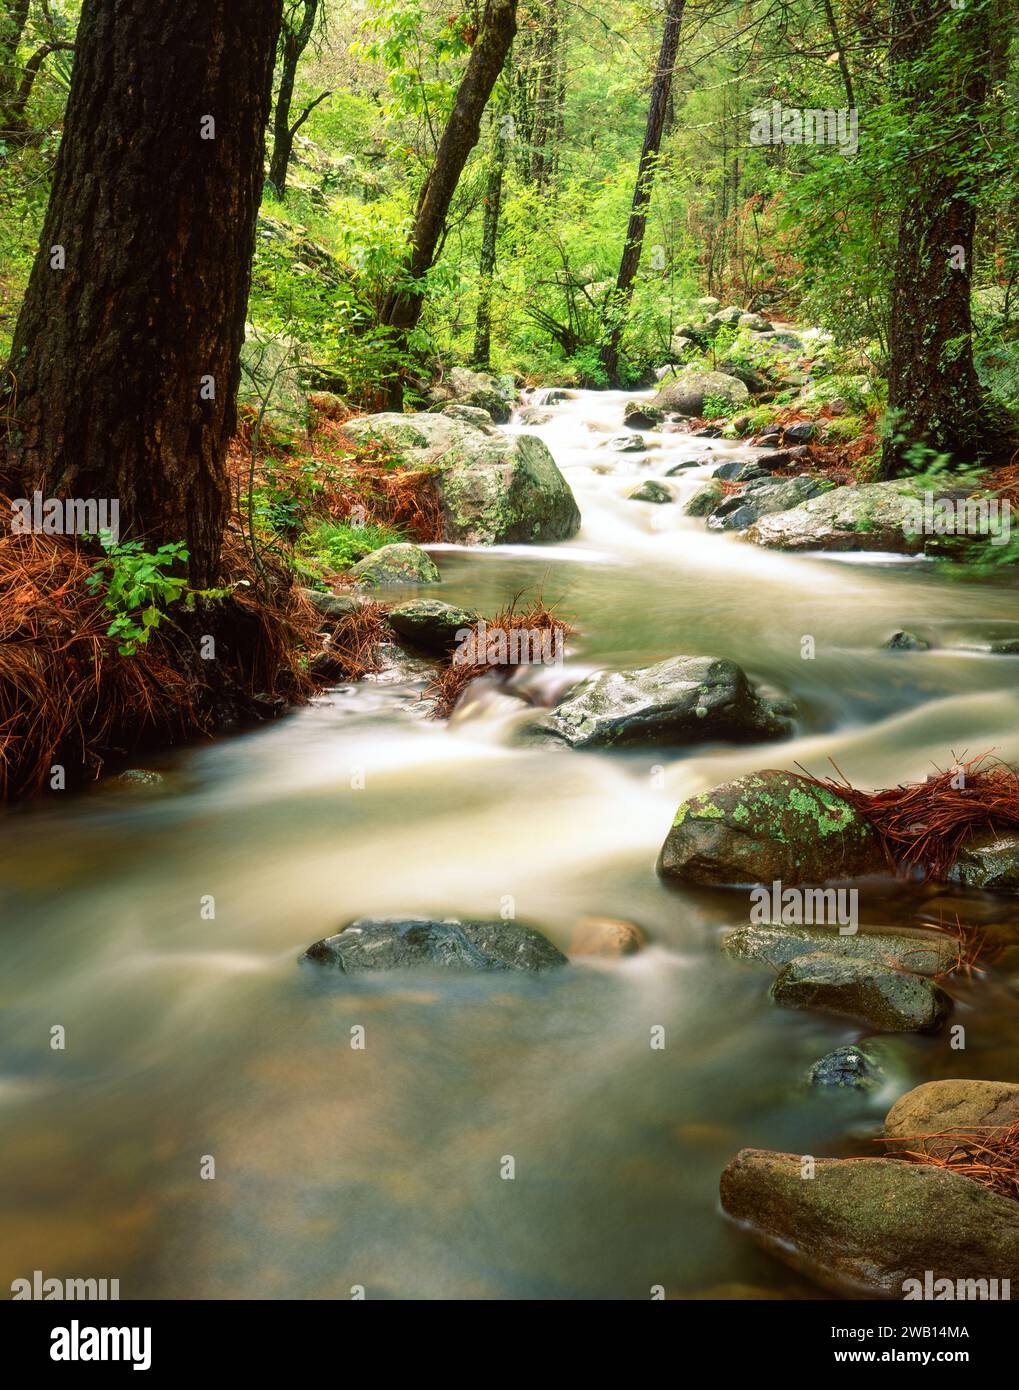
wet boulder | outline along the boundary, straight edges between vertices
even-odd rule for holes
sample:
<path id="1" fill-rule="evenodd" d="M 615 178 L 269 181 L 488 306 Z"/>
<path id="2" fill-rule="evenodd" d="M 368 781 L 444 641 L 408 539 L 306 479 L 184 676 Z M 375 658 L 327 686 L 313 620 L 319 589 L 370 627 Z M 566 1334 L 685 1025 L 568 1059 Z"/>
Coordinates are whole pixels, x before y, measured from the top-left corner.
<path id="1" fill-rule="evenodd" d="M 471 545 L 484 545 L 565 540 L 577 534 L 581 517 L 570 488 L 543 441 L 533 434 L 513 435 L 441 413 L 396 414 L 386 413 L 349 420 L 344 428 L 353 438 L 382 444 L 405 468 L 431 472 L 442 515 L 444 540 Z"/>
<path id="2" fill-rule="evenodd" d="M 705 402 L 713 401 L 726 410 L 734 411 L 749 404 L 750 394 L 745 384 L 737 378 L 724 373 L 690 368 L 663 379 L 651 404 L 655 408 L 689 417 L 699 417 L 705 414 Z"/>
<path id="3" fill-rule="evenodd" d="M 942 989 L 930 979 L 903 972 L 890 966 L 859 958 L 841 958 L 829 952 L 818 952 L 795 957 L 782 968 L 772 984 L 771 993 L 774 1000 L 785 1007 L 815 1010 L 853 1019 L 881 1032 L 922 1032 L 935 1030 L 951 1012 L 951 1001 Z"/>
<path id="4" fill-rule="evenodd" d="M 648 402 L 636 401 L 628 401 L 624 407 L 623 423 L 630 430 L 655 429 L 664 422 L 664 412 Z"/>
<path id="5" fill-rule="evenodd" d="M 916 1141 L 919 1136 L 938 1135 L 945 1131 L 976 1129 L 1001 1133 L 1019 1121 L 1019 1084 L 998 1081 L 945 1079 L 926 1083 L 911 1090 L 897 1100 L 886 1115 L 884 1130 L 886 1138 L 902 1141 L 903 1147 L 916 1151 L 920 1146 Z M 957 1139 L 947 1137 L 926 1139 L 926 1151 L 936 1154 L 948 1154 L 956 1147 Z"/>
<path id="6" fill-rule="evenodd" d="M 963 845 L 950 875 L 951 880 L 968 888 L 999 892 L 1019 893 L 1019 834 L 984 832 L 970 837 Z"/>
<path id="7" fill-rule="evenodd" d="M 932 645 L 929 641 L 907 630 L 898 630 L 890 637 L 884 645 L 887 650 L 896 651 L 912 651 L 929 650 Z"/>
<path id="8" fill-rule="evenodd" d="M 810 498 L 831 490 L 834 485 L 827 479 L 802 476 L 782 481 L 776 481 L 756 487 L 749 491 L 725 498 L 708 518 L 708 529 L 724 531 L 744 531 L 764 516 L 784 511 Z"/>
<path id="9" fill-rule="evenodd" d="M 695 517 L 704 517 L 712 512 L 725 495 L 721 482 L 711 481 L 698 488 L 687 501 L 683 508 L 684 514 Z"/>
<path id="10" fill-rule="evenodd" d="M 933 1297 L 922 1292 L 926 1280 L 948 1279 L 953 1290 L 967 1280 L 1019 1279 L 1019 1203 L 995 1193 L 968 1178 L 942 1168 L 885 1159 L 810 1159 L 812 1176 L 805 1177 L 803 1156 L 746 1148 L 729 1163 L 721 1176 L 721 1207 L 771 1253 L 834 1292 L 877 1295 L 895 1299 Z"/>
<path id="11" fill-rule="evenodd" d="M 806 889 L 801 893 L 815 920 L 813 925 L 790 925 L 775 923 L 757 923 L 737 928 L 724 938 L 721 945 L 723 953 L 733 958 L 760 962 L 777 968 L 805 955 L 826 954 L 839 959 L 865 962 L 919 975 L 934 976 L 949 971 L 957 962 L 956 948 L 949 936 L 931 932 L 898 932 L 869 929 L 842 932 L 832 920 L 839 910 L 835 889 Z M 815 922 L 822 913 L 826 925 Z"/>
<path id="12" fill-rule="evenodd" d="M 766 700 L 760 698 L 741 668 L 731 661 L 702 657 L 678 656 L 645 668 L 600 672 L 575 685 L 555 708 L 543 718 L 536 732 L 576 749 L 683 744 L 719 739 L 744 741 L 784 736 L 790 726 Z"/>
<path id="13" fill-rule="evenodd" d="M 457 642 L 457 633 L 472 628 L 478 623 L 480 615 L 476 612 L 451 605 L 435 599 L 416 599 L 390 609 L 386 616 L 392 629 L 412 644 L 425 650 L 439 653 L 449 651 Z"/>
<path id="14" fill-rule="evenodd" d="M 882 1078 L 880 1068 L 870 1054 L 855 1045 L 851 1045 L 837 1049 L 821 1058 L 811 1066 L 807 1075 L 808 1084 L 819 1089 L 872 1090 L 880 1084 Z"/>
<path id="15" fill-rule="evenodd" d="M 419 585 L 439 582 L 439 572 L 433 561 L 421 547 L 408 543 L 397 543 L 381 547 L 371 553 L 352 567 L 349 572 L 357 589 L 379 589 L 397 585 Z"/>
<path id="16" fill-rule="evenodd" d="M 779 879 L 785 886 L 818 883 L 886 871 L 888 865 L 878 837 L 872 826 L 835 792 L 799 774 L 769 769 L 721 785 L 680 804 L 658 860 L 658 873 L 678 881 L 710 886 L 769 884 Z"/>
<path id="17" fill-rule="evenodd" d="M 649 478 L 637 488 L 628 494 L 628 499 L 657 504 L 667 504 L 673 501 L 672 493 L 667 486 Z"/>
<path id="18" fill-rule="evenodd" d="M 447 918 L 440 920 L 424 918 L 357 919 L 340 932 L 313 944 L 300 959 L 342 973 L 428 967 L 461 970 L 543 972 L 566 964 L 566 957 L 536 929 L 513 921 Z"/>
<path id="19" fill-rule="evenodd" d="M 509 420 L 516 398 L 516 389 L 511 377 L 476 371 L 461 367 L 455 367 L 430 392 L 431 403 L 441 409 L 447 402 L 479 408 L 487 412 L 493 421 L 502 423 Z"/>
<path id="20" fill-rule="evenodd" d="M 838 487 L 803 502 L 788 510 L 763 517 L 748 530 L 745 537 L 751 543 L 783 550 L 873 551 L 906 554 L 922 554 L 929 539 L 915 525 L 923 494 L 919 483 L 908 479 Z"/>

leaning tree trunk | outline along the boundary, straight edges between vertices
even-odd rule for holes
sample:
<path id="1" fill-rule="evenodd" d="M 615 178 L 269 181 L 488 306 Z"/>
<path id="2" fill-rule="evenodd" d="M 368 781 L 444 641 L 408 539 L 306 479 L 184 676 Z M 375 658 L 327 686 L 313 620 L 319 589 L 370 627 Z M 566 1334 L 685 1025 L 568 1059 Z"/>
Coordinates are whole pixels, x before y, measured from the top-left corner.
<path id="1" fill-rule="evenodd" d="M 502 116 L 494 121 L 492 150 L 484 204 L 481 254 L 479 260 L 479 291 L 473 359 L 475 367 L 486 369 L 490 367 L 492 294 L 497 257 L 497 245 L 506 159 L 506 135 Z"/>
<path id="2" fill-rule="evenodd" d="M 273 145 L 268 180 L 281 201 L 285 199 L 288 170 L 299 123 L 291 127 L 290 118 L 298 63 L 312 37 L 320 0 L 304 0 L 302 20 L 297 30 L 284 29 L 281 46 L 280 80 L 273 115 Z"/>
<path id="3" fill-rule="evenodd" d="M 423 305 L 422 279 L 434 263 L 450 205 L 468 156 L 478 141 L 484 109 L 505 62 L 516 31 L 517 0 L 487 0 L 481 28 L 440 140 L 434 161 L 420 193 L 411 239 L 411 250 L 403 277 L 408 283 L 395 288 L 383 306 L 380 322 L 394 330 L 394 348 L 404 350 L 411 330 L 418 324 Z M 396 410 L 402 403 L 402 381 L 395 379 L 390 388 L 390 406 Z"/>
<path id="4" fill-rule="evenodd" d="M 987 96 L 991 51 L 988 1 L 976 0 L 964 10 L 946 10 L 938 0 L 894 0 L 890 54 L 894 86 L 905 102 L 916 133 L 917 151 L 905 166 L 910 177 L 900 216 L 894 265 L 889 328 L 888 408 L 890 427 L 883 446 L 880 476 L 890 479 L 916 467 L 918 446 L 963 463 L 1007 449 L 1006 431 L 987 418 L 972 355 L 971 286 L 977 189 L 967 169 L 971 164 Z M 945 110 L 955 112 L 950 138 L 928 153 L 932 131 L 942 131 Z"/>
<path id="5" fill-rule="evenodd" d="M 671 92 L 673 75 L 678 49 L 685 0 L 669 0 L 661 46 L 653 79 L 645 134 L 626 237 L 615 289 L 609 300 L 606 321 L 606 332 L 600 355 L 602 365 L 611 383 L 618 383 L 620 345 L 625 325 L 626 312 L 632 297 L 634 283 L 641 257 L 649 207 Z"/>
<path id="6" fill-rule="evenodd" d="M 232 435 L 258 206 L 263 180 L 263 150 L 282 0 L 176 0 L 170 5 L 85 0 L 77 37 L 77 56 L 42 241 L 18 321 L 0 402 L 6 432 L 0 443 L 0 476 L 25 495 L 118 499 L 121 529 L 152 543 L 186 540 L 192 583 L 205 587 L 215 581 L 230 502 L 224 455 Z"/>

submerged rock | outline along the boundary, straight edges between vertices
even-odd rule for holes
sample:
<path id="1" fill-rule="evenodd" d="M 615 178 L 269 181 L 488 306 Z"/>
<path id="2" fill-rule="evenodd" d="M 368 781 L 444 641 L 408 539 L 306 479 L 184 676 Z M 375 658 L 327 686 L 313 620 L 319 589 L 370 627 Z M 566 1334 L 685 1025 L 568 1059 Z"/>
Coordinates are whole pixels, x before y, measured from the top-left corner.
<path id="1" fill-rule="evenodd" d="M 538 726 L 539 731 L 578 749 L 602 747 L 682 744 L 715 739 L 749 740 L 778 737 L 788 733 L 789 726 L 755 690 L 740 667 L 731 661 L 702 657 L 678 656 L 646 668 L 598 673 L 575 685 Z"/>
<path id="2" fill-rule="evenodd" d="M 132 768 L 122 772 L 112 779 L 115 783 L 132 788 L 153 787 L 162 785 L 165 779 L 162 774 L 149 769 Z"/>
<path id="3" fill-rule="evenodd" d="M 616 919 L 596 917 L 586 917 L 578 920 L 571 939 L 569 950 L 570 956 L 592 956 L 615 958 L 636 953 L 644 947 L 645 939 L 639 928 L 632 923 Z"/>
<path id="4" fill-rule="evenodd" d="M 722 1174 L 720 1192 L 723 1209 L 746 1228 L 771 1253 L 836 1292 L 854 1291 L 901 1299 L 909 1291 L 922 1298 L 905 1280 L 948 1279 L 955 1290 L 958 1280 L 1019 1279 L 1019 1204 L 947 1169 L 886 1159 L 811 1159 L 813 1176 L 806 1179 L 802 1156 L 746 1148 L 731 1161 Z"/>
<path id="5" fill-rule="evenodd" d="M 629 433 L 616 435 L 606 441 L 603 447 L 614 452 L 621 453 L 644 452 L 647 448 L 647 444 L 641 435 L 636 433 Z"/>
<path id="6" fill-rule="evenodd" d="M 380 442 L 408 467 L 430 471 L 442 510 L 444 540 L 473 545 L 482 545 L 563 540 L 575 535 L 580 525 L 580 515 L 573 494 L 542 439 L 532 434 L 511 435 L 494 429 L 484 430 L 469 421 L 440 413 L 399 414 L 391 413 L 361 417 L 347 422 L 344 428 L 352 437 Z"/>
<path id="7" fill-rule="evenodd" d="M 945 1079 L 926 1083 L 911 1090 L 897 1100 L 886 1115 L 884 1131 L 886 1138 L 903 1140 L 903 1147 L 915 1150 L 920 1146 L 914 1142 L 919 1136 L 935 1135 L 948 1130 L 994 1127 L 1000 1132 L 1019 1121 L 1019 1085 L 1007 1082 Z M 926 1139 L 926 1149 L 933 1154 L 951 1153 L 957 1142 L 954 1138 Z"/>
<path id="8" fill-rule="evenodd" d="M 393 585 L 426 584 L 439 582 L 439 572 L 433 561 L 421 547 L 408 543 L 398 543 L 381 547 L 367 556 L 352 567 L 349 572 L 359 589 L 376 589 Z"/>
<path id="9" fill-rule="evenodd" d="M 436 599 L 416 599 L 390 609 L 386 615 L 390 625 L 401 637 L 428 651 L 445 652 L 455 645 L 458 631 L 474 627 L 481 617 L 477 612 L 453 606 Z"/>
<path id="10" fill-rule="evenodd" d="M 886 649 L 896 651 L 917 651 L 930 649 L 931 643 L 925 639 L 907 630 L 899 630 L 892 635 L 885 644 Z"/>
<path id="11" fill-rule="evenodd" d="M 858 1047 L 850 1045 L 831 1052 L 814 1063 L 807 1074 L 807 1080 L 812 1087 L 825 1088 L 867 1090 L 875 1088 L 881 1082 L 881 1072 L 874 1059 Z"/>
<path id="12" fill-rule="evenodd" d="M 987 832 L 971 837 L 964 843 L 949 878 L 969 888 L 991 891 L 1015 893 L 1019 892 L 1019 833 L 1001 834 Z"/>
<path id="13" fill-rule="evenodd" d="M 784 966 L 772 983 L 771 993 L 776 1002 L 786 1007 L 818 1010 L 854 1019 L 882 1032 L 929 1031 L 938 1027 L 951 1011 L 951 1000 L 940 987 L 929 979 L 903 972 L 892 967 L 864 959 L 840 958 L 828 952 L 818 952 L 795 957 Z"/>
<path id="14" fill-rule="evenodd" d="M 681 881 L 709 886 L 767 884 L 780 880 L 785 887 L 841 879 L 887 871 L 887 862 L 876 832 L 842 797 L 798 774 L 768 769 L 724 784 L 681 803 L 658 860 L 658 873 Z"/>
<path id="15" fill-rule="evenodd" d="M 956 964 L 957 954 L 951 938 L 933 933 L 877 931 L 840 932 L 838 925 L 789 925 L 760 923 L 738 928 L 726 937 L 721 944 L 722 952 L 734 958 L 757 961 L 778 967 L 805 955 L 826 954 L 836 958 L 862 961 L 925 976 L 939 975 L 950 970 Z M 836 890 L 806 889 L 803 895 L 828 893 L 834 899 Z M 818 903 L 815 915 L 827 910 L 827 905 Z"/>
<path id="16" fill-rule="evenodd" d="M 667 486 L 654 480 L 648 479 L 637 488 L 628 494 L 628 499 L 657 504 L 667 504 L 673 501 L 672 493 Z"/>
<path id="17" fill-rule="evenodd" d="M 672 411 L 688 417 L 699 417 L 704 414 L 705 401 L 713 400 L 728 410 L 735 410 L 750 403 L 750 393 L 743 382 L 725 373 L 695 369 L 687 369 L 663 379 L 651 405 L 661 411 Z"/>
<path id="18" fill-rule="evenodd" d="M 512 970 L 537 973 L 567 964 L 566 957 L 535 929 L 512 921 L 488 920 L 408 918 L 359 919 L 347 925 L 341 932 L 313 944 L 300 959 L 345 973 L 360 971 L 428 967 L 492 971 Z"/>

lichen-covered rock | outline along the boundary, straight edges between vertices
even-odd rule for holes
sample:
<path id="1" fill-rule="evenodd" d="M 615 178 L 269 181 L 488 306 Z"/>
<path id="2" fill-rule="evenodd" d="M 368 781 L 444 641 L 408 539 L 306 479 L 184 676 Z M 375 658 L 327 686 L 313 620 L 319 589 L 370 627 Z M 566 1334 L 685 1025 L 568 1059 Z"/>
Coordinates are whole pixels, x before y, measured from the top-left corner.
<path id="1" fill-rule="evenodd" d="M 746 539 L 755 544 L 785 550 L 871 551 L 904 554 L 921 554 L 932 539 L 914 526 L 923 497 L 921 484 L 912 480 L 890 481 L 835 488 L 783 512 L 763 517 L 746 532 Z"/>
<path id="2" fill-rule="evenodd" d="M 598 673 L 577 684 L 541 722 L 537 731 L 577 749 L 608 747 L 684 744 L 714 739 L 751 740 L 783 736 L 790 731 L 787 721 L 775 713 L 771 705 L 759 697 L 741 668 L 731 661 L 702 657 L 678 656 L 646 668 Z"/>
<path id="3" fill-rule="evenodd" d="M 886 1116 L 884 1130 L 886 1138 L 902 1141 L 902 1148 L 916 1151 L 921 1147 L 916 1141 L 919 1136 L 936 1135 L 947 1130 L 974 1129 L 1000 1133 L 1019 1121 L 1019 1084 L 998 1081 L 945 1079 L 926 1083 L 911 1090 L 897 1100 Z M 932 1138 L 926 1139 L 926 1150 L 933 1154 L 950 1153 L 958 1141 L 947 1136 L 942 1139 Z"/>
<path id="4" fill-rule="evenodd" d="M 452 369 L 430 392 L 430 399 L 440 407 L 447 402 L 480 408 L 488 412 L 492 420 L 502 423 L 509 420 L 516 397 L 516 389 L 511 377 L 476 371 L 461 367 Z"/>
<path id="5" fill-rule="evenodd" d="M 648 479 L 628 494 L 629 500 L 635 500 L 659 505 L 671 503 L 673 499 L 672 494 L 668 487 L 661 483 L 652 479 Z"/>
<path id="6" fill-rule="evenodd" d="M 492 431 L 494 425 L 493 417 L 489 411 L 480 407 L 458 403 L 444 405 L 441 409 L 441 413 L 450 418 L 462 420 L 486 432 Z"/>
<path id="7" fill-rule="evenodd" d="M 938 1027 L 951 1012 L 951 1001 L 942 989 L 930 979 L 914 975 L 864 959 L 839 958 L 828 951 L 796 956 L 782 968 L 772 984 L 771 993 L 776 1002 L 786 1007 L 816 1010 L 854 1019 L 880 1032 L 929 1031 Z"/>
<path id="8" fill-rule="evenodd" d="M 886 1159 L 812 1159 L 812 1177 L 805 1177 L 803 1157 L 746 1148 L 731 1161 L 722 1174 L 720 1192 L 723 1209 L 773 1254 L 835 1292 L 856 1292 L 901 1299 L 916 1289 L 905 1280 L 949 1279 L 954 1290 L 957 1280 L 1019 1279 L 1019 1204 L 947 1169 Z"/>
<path id="9" fill-rule="evenodd" d="M 416 599 L 390 609 L 386 615 L 390 625 L 399 635 L 417 646 L 429 651 L 446 652 L 457 643 L 457 633 L 476 626 L 480 616 L 477 612 L 454 606 L 435 599 Z"/>
<path id="10" fill-rule="evenodd" d="M 725 495 L 721 482 L 711 481 L 700 487 L 693 493 L 682 509 L 686 515 L 696 517 L 704 517 L 711 513 Z"/>
<path id="11" fill-rule="evenodd" d="M 1014 893 L 1019 892 L 1019 834 L 999 834 L 988 832 L 973 836 L 965 842 L 951 871 L 950 878 L 966 887 L 990 891 Z"/>
<path id="12" fill-rule="evenodd" d="M 811 1065 L 807 1077 L 808 1085 L 823 1089 L 839 1089 L 872 1090 L 881 1083 L 881 1071 L 872 1056 L 857 1046 L 851 1045 L 834 1050 Z"/>
<path id="13" fill-rule="evenodd" d="M 468 420 L 441 413 L 398 414 L 390 413 L 363 417 L 347 422 L 344 430 L 357 439 L 375 440 L 386 446 L 408 467 L 432 472 L 442 512 L 444 540 L 473 545 L 482 545 L 565 540 L 576 534 L 581 519 L 573 494 L 543 441 L 533 434 L 512 435 L 495 429 L 481 429 Z"/>
<path id="14" fill-rule="evenodd" d="M 770 884 L 779 879 L 785 887 L 848 878 L 885 871 L 888 865 L 875 830 L 840 795 L 797 774 L 775 770 L 766 770 L 723 784 L 680 805 L 659 857 L 658 872 L 681 881 L 709 886 Z"/>
<path id="15" fill-rule="evenodd" d="M 734 958 L 758 961 L 777 968 L 801 956 L 822 953 L 838 958 L 863 961 L 926 976 L 939 975 L 951 969 L 957 960 L 956 950 L 949 937 L 930 932 L 900 932 L 865 930 L 842 933 L 837 925 L 792 925 L 756 923 L 738 928 L 725 937 L 721 945 L 722 952 Z M 810 906 L 815 918 L 830 907 L 822 900 Z M 828 894 L 834 897 L 836 890 L 805 889 L 802 896 Z"/>
<path id="16" fill-rule="evenodd" d="M 786 480 L 763 483 L 746 492 L 725 498 L 708 518 L 707 525 L 710 530 L 733 531 L 745 530 L 765 515 L 784 511 L 810 498 L 831 490 L 834 485 L 827 479 L 802 476 Z"/>
<path id="17" fill-rule="evenodd" d="M 511 970 L 538 973 L 566 964 L 566 957 L 536 929 L 513 921 L 489 920 L 406 918 L 354 920 L 339 933 L 313 944 L 300 959 L 345 973 L 365 971 L 428 967 L 489 971 Z"/>
<path id="18" fill-rule="evenodd" d="M 354 565 L 349 571 L 358 589 L 377 589 L 393 585 L 426 584 L 439 582 L 439 572 L 434 563 L 424 550 L 410 543 L 396 543 L 379 548 Z"/>
<path id="19" fill-rule="evenodd" d="M 664 421 L 664 412 L 648 402 L 636 401 L 628 401 L 624 407 L 623 419 L 626 426 L 630 429 L 654 429 Z"/>
<path id="20" fill-rule="evenodd" d="M 731 410 L 736 410 L 750 402 L 750 394 L 744 382 L 724 373 L 697 369 L 687 369 L 663 379 L 651 404 L 657 409 L 691 417 L 702 417 L 706 400 L 713 400 Z"/>

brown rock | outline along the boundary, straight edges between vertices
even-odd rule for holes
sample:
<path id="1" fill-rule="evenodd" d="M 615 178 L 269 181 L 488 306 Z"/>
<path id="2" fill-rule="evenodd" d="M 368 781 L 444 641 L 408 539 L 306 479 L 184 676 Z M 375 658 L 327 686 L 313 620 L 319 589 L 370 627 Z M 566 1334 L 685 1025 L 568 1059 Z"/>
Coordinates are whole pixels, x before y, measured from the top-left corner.
<path id="1" fill-rule="evenodd" d="M 1019 1121 L 1019 1084 L 992 1081 L 944 1079 L 923 1084 L 906 1093 L 890 1108 L 885 1121 L 885 1137 L 904 1140 L 948 1130 L 1009 1126 Z M 952 1150 L 955 1141 L 949 1138 L 944 1140 L 927 1140 L 926 1151 L 933 1153 L 946 1153 Z M 914 1148 L 918 1146 L 904 1143 L 903 1148 Z"/>
<path id="2" fill-rule="evenodd" d="M 645 939 L 639 928 L 627 921 L 600 917 L 585 917 L 577 920 L 571 940 L 569 950 L 569 956 L 596 956 L 614 958 L 635 953 L 645 945 Z"/>

